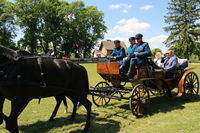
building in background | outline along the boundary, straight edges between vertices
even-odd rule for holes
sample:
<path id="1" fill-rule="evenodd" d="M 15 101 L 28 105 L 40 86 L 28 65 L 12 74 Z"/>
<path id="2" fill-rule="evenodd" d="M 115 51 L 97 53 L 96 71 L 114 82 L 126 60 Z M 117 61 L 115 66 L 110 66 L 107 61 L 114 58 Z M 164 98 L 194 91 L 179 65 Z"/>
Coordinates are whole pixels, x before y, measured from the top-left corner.
<path id="1" fill-rule="evenodd" d="M 94 51 L 94 57 L 105 57 L 111 54 L 114 48 L 115 48 L 114 41 L 108 40 L 106 41 L 102 41 L 98 49 Z M 127 48 L 124 42 L 122 41 L 120 42 L 121 46 L 121 47 L 125 48 L 125 51 L 127 51 Z"/>

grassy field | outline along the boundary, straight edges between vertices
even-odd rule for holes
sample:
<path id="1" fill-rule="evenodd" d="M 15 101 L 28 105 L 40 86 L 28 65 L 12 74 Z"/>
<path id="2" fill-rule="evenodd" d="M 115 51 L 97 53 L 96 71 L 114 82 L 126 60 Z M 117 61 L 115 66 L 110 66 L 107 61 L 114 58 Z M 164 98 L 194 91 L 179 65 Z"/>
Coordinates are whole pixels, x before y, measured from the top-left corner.
<path id="1" fill-rule="evenodd" d="M 120 101 L 114 100 L 111 101 L 108 106 L 104 107 L 96 107 L 93 103 L 92 110 L 91 126 L 90 131 L 92 133 L 118 133 L 116 132 L 125 133 L 200 133 L 200 96 L 194 101 L 188 101 L 182 98 L 169 98 L 165 96 L 158 96 L 156 97 L 152 97 L 148 109 L 148 113 L 145 117 L 138 119 L 134 116 L 132 114 L 129 109 L 129 102 L 125 100 Z M 75 121 L 69 121 L 72 109 L 72 104 L 68 99 L 69 107 L 69 112 L 65 114 L 64 111 L 64 107 L 62 104 L 59 110 L 55 121 L 47 122 L 51 114 L 56 103 L 54 98 L 45 98 L 47 99 L 42 99 L 40 104 L 38 104 L 38 100 L 32 100 L 23 112 L 18 119 L 19 128 L 21 133 L 76 133 L 81 132 L 85 124 L 86 116 L 86 112 L 84 107 L 80 107 L 77 112 L 78 114 L 75 119 Z M 94 86 L 97 82 L 104 81 L 96 72 L 96 64 L 82 64 L 87 68 L 89 76 L 90 86 Z M 4 105 L 4 113 L 9 114 L 10 110 L 10 102 L 6 101 Z M 5 122 L 0 127 L 0 133 L 9 133 L 5 128 Z M 200 65 L 189 65 L 192 66 L 198 67 L 195 71 L 200 78 Z M 90 95 L 89 97 L 90 101 L 92 101 Z"/>

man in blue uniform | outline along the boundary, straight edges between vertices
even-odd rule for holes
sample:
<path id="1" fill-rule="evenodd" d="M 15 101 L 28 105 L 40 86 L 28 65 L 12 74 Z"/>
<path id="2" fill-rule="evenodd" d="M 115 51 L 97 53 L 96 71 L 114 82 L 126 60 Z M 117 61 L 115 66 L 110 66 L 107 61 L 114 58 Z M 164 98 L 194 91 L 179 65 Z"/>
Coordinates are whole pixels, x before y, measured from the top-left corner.
<path id="1" fill-rule="evenodd" d="M 135 39 L 135 37 L 131 37 L 129 38 L 130 46 L 128 48 L 127 52 L 127 56 L 123 58 L 123 62 L 121 66 L 120 65 L 120 70 L 123 74 L 124 73 L 126 72 L 126 68 L 128 67 L 130 63 L 130 59 L 134 57 L 133 48 L 133 46 L 134 48 L 136 44 Z"/>
<path id="2" fill-rule="evenodd" d="M 113 51 L 109 57 L 107 57 L 111 59 L 111 62 L 119 62 L 120 66 L 122 64 L 123 60 L 123 59 L 125 56 L 125 49 L 121 47 L 120 42 L 119 40 L 116 40 L 114 41 L 115 47 Z"/>
<path id="3" fill-rule="evenodd" d="M 126 75 L 130 78 L 132 78 L 129 80 L 133 80 L 134 71 L 135 67 L 136 64 L 140 64 L 139 65 L 146 63 L 144 62 L 147 62 L 147 57 L 151 55 L 151 51 L 149 46 L 147 42 L 143 42 L 142 38 L 143 36 L 142 34 L 138 34 L 135 36 L 137 43 L 133 49 L 132 48 L 133 52 L 133 58 L 130 59 L 130 64 L 128 72 Z"/>

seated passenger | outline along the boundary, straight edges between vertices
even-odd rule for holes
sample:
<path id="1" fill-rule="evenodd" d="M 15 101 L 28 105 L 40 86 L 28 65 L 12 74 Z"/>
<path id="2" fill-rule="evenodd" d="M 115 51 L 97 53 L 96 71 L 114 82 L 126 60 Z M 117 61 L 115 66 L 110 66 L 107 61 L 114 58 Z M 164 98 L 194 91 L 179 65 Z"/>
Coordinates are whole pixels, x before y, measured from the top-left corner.
<path id="1" fill-rule="evenodd" d="M 126 75 L 130 78 L 131 78 L 130 81 L 134 80 L 133 76 L 134 74 L 135 65 L 140 64 L 138 65 L 143 64 L 148 61 L 147 57 L 151 55 L 151 51 L 149 46 L 147 42 L 143 42 L 142 37 L 144 36 L 141 34 L 137 34 L 135 38 L 136 38 L 137 44 L 133 47 L 132 51 L 133 49 L 133 53 L 134 55 L 130 60 L 130 64 L 128 72 Z"/>
<path id="2" fill-rule="evenodd" d="M 121 47 L 120 42 L 119 40 L 116 40 L 114 41 L 115 47 L 111 54 L 109 54 L 111 55 L 107 57 L 112 60 L 109 61 L 114 62 L 119 62 L 120 66 L 122 64 L 123 60 L 123 59 L 125 56 L 125 49 Z"/>
<path id="3" fill-rule="evenodd" d="M 178 58 L 174 55 L 173 51 L 170 50 L 166 52 L 167 58 L 164 62 L 163 66 L 164 68 L 165 73 L 166 71 L 166 78 L 172 78 L 177 67 L 178 63 Z"/>
<path id="4" fill-rule="evenodd" d="M 162 66 L 163 65 L 162 60 L 162 56 L 161 52 L 157 52 L 155 56 L 154 61 L 157 66 Z"/>
<path id="5" fill-rule="evenodd" d="M 130 62 L 130 60 L 133 56 L 134 58 L 134 55 L 133 50 L 132 50 L 135 44 L 136 44 L 135 39 L 135 37 L 131 37 L 129 38 L 130 46 L 128 48 L 127 52 L 127 56 L 123 58 L 123 62 L 120 68 L 120 70 L 123 74 L 124 73 L 127 71 L 125 69 L 129 66 Z"/>

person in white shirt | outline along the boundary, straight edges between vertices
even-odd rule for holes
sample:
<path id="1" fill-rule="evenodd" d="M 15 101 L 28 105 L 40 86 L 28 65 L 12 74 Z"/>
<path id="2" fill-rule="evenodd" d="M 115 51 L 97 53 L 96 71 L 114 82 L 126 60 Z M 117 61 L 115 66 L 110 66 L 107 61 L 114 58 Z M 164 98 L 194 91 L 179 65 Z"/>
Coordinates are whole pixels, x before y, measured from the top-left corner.
<path id="1" fill-rule="evenodd" d="M 162 66 L 163 64 L 162 62 L 161 64 L 162 56 L 161 52 L 157 52 L 155 56 L 154 61 L 157 65 L 158 66 Z"/>

